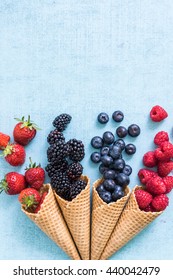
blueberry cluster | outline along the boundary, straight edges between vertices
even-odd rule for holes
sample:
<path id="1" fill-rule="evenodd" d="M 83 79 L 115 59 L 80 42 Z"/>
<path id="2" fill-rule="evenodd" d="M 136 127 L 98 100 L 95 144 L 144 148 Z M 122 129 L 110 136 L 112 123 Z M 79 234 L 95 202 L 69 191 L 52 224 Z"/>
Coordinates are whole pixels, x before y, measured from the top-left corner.
<path id="1" fill-rule="evenodd" d="M 136 124 L 131 124 L 127 129 L 123 126 L 117 127 L 115 136 L 111 131 L 107 131 L 103 133 L 102 137 L 96 136 L 91 139 L 91 143 L 92 147 L 99 150 L 92 153 L 90 157 L 93 163 L 101 163 L 99 166 L 99 170 L 103 177 L 102 183 L 97 187 L 97 191 L 102 200 L 107 203 L 114 202 L 121 198 L 125 195 L 125 187 L 129 184 L 130 180 L 130 176 L 132 172 L 131 166 L 127 164 L 123 158 L 123 152 L 129 155 L 133 155 L 136 151 L 136 146 L 131 143 L 126 144 L 123 139 L 126 135 L 130 135 L 132 137 L 137 137 L 140 133 L 140 127 Z M 124 114 L 119 110 L 112 113 L 112 119 L 116 122 L 121 122 L 124 118 Z M 97 118 L 100 123 L 104 124 L 109 121 L 109 117 L 107 113 L 103 112 L 99 114 Z"/>
<path id="2" fill-rule="evenodd" d="M 71 120 L 71 116 L 67 114 L 61 114 L 54 119 L 53 126 L 56 128 L 50 132 L 47 137 L 47 141 L 49 144 L 47 151 L 47 155 L 48 163 L 45 169 L 47 172 L 51 180 L 51 184 L 53 188 L 56 192 L 59 195 L 63 198 L 70 201 L 78 195 L 86 186 L 86 182 L 80 179 L 83 172 L 83 167 L 80 162 L 85 156 L 84 145 L 81 140 L 74 139 L 70 139 L 70 140 L 66 142 L 63 133 L 67 126 Z"/>

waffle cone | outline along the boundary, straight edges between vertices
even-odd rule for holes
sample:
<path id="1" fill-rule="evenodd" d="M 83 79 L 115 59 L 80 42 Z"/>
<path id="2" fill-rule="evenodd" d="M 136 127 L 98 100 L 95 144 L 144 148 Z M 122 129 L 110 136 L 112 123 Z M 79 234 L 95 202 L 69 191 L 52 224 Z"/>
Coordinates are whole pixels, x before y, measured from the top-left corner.
<path id="1" fill-rule="evenodd" d="M 91 238 L 91 259 L 94 260 L 99 260 L 99 259 L 104 248 L 115 226 L 124 207 L 129 197 L 130 193 L 130 189 L 126 186 L 125 193 L 126 195 L 122 198 L 115 202 L 108 204 L 103 201 L 99 196 L 96 190 L 97 187 L 101 184 L 102 180 L 101 178 L 94 183 L 92 193 L 93 191 L 93 198 L 92 217 Z"/>
<path id="2" fill-rule="evenodd" d="M 89 253 L 90 247 L 90 181 L 88 177 L 86 176 L 81 176 L 81 179 L 85 180 L 87 183 L 87 185 L 85 189 L 71 201 L 69 201 L 65 200 L 55 193 L 55 196 L 61 209 L 69 229 L 80 254 L 80 255 L 83 260 L 87 260 L 89 259 L 90 251 Z"/>
<path id="3" fill-rule="evenodd" d="M 69 231 L 58 206 L 51 187 L 48 183 L 42 187 L 49 192 L 48 193 L 45 198 L 43 203 L 42 203 L 40 211 L 37 213 L 30 213 L 23 209 L 22 207 L 22 211 L 50 238 L 69 255 L 72 259 L 79 260 L 80 260 L 80 258 L 76 248 Z"/>
<path id="4" fill-rule="evenodd" d="M 163 212 L 146 212 L 139 209 L 135 196 L 134 192 L 136 189 L 140 189 L 143 187 L 136 186 L 133 190 L 131 194 L 128 202 L 111 236 L 102 254 L 100 259 L 102 260 L 106 259 L 116 252 L 122 247 L 129 241 L 133 238 L 149 224 Z"/>

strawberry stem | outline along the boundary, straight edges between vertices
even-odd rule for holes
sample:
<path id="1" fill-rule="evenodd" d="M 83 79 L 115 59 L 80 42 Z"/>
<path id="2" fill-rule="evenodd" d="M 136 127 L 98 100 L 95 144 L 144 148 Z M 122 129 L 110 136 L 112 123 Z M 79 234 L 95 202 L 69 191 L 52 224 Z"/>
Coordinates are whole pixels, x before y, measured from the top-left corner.
<path id="1" fill-rule="evenodd" d="M 22 123 L 21 126 L 21 128 L 28 127 L 31 131 L 33 129 L 37 130 L 41 130 L 42 129 L 38 127 L 37 124 L 36 124 L 30 119 L 30 115 L 28 115 L 28 120 L 25 121 L 25 117 L 23 116 L 21 119 L 17 118 L 13 118 L 16 120 Z"/>

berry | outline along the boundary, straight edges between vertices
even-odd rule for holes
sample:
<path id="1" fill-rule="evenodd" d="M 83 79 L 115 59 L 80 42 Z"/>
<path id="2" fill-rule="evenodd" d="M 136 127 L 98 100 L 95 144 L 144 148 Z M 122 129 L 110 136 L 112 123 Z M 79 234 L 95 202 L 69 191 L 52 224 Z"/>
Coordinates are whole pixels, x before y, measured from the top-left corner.
<path id="1" fill-rule="evenodd" d="M 113 144 L 118 146 L 119 145 L 122 151 L 125 149 L 125 143 L 123 139 L 118 139 L 114 142 L 115 143 Z"/>
<path id="2" fill-rule="evenodd" d="M 108 203 L 112 202 L 112 196 L 110 192 L 106 191 L 107 192 L 103 192 L 99 193 L 100 198 L 106 203 Z"/>
<path id="3" fill-rule="evenodd" d="M 158 159 L 160 161 L 166 161 L 170 160 L 173 156 L 173 146 L 170 142 L 166 141 L 164 143 L 163 141 L 160 145 L 160 147 L 158 147 L 155 151 L 155 155 L 156 159 Z"/>
<path id="4" fill-rule="evenodd" d="M 115 171 L 110 169 L 108 170 L 106 170 L 103 174 L 104 179 L 115 179 L 116 175 Z"/>
<path id="5" fill-rule="evenodd" d="M 157 166 L 159 176 L 164 177 L 168 175 L 173 169 L 173 161 L 169 161 L 165 162 L 159 162 Z"/>
<path id="6" fill-rule="evenodd" d="M 150 193 L 156 195 L 162 194 L 166 192 L 166 187 L 162 178 L 158 176 L 156 176 L 152 178 L 147 182 L 146 186 L 146 190 Z"/>
<path id="7" fill-rule="evenodd" d="M 122 198 L 123 196 L 124 198 L 124 192 L 120 186 L 119 187 L 118 189 L 116 185 L 116 187 L 112 194 L 112 199 L 113 201 L 117 201 L 117 200 Z"/>
<path id="8" fill-rule="evenodd" d="M 122 171 L 122 173 L 124 173 L 126 175 L 130 176 L 132 172 L 132 167 L 128 165 L 125 165 Z"/>
<path id="9" fill-rule="evenodd" d="M 24 117 L 22 117 L 22 119 L 15 118 L 15 119 L 20 122 L 14 127 L 13 134 L 15 142 L 16 142 L 21 145 L 25 146 L 35 137 L 37 130 L 39 130 L 38 126 L 32 121 L 30 120 L 30 116 L 28 116 L 28 120 L 24 120 Z"/>
<path id="10" fill-rule="evenodd" d="M 140 189 L 136 189 L 138 190 L 135 190 L 135 197 L 137 202 L 140 209 L 144 209 L 151 203 L 152 199 L 152 195 L 148 192 L 144 190 Z"/>
<path id="11" fill-rule="evenodd" d="M 150 112 L 150 119 L 151 117 L 152 121 L 157 122 L 159 122 L 165 119 L 165 117 L 166 119 L 168 115 L 167 113 L 161 106 L 157 105 L 153 107 Z"/>
<path id="12" fill-rule="evenodd" d="M 117 184 L 123 187 L 126 187 L 128 185 L 130 181 L 129 176 L 128 176 L 123 173 L 119 173 L 119 175 L 118 173 L 115 179 Z"/>
<path id="13" fill-rule="evenodd" d="M 113 166 L 113 167 L 115 170 L 122 171 L 125 166 L 125 161 L 122 159 L 116 159 L 115 161 L 114 159 Z"/>
<path id="14" fill-rule="evenodd" d="M 69 156 L 70 160 L 75 161 L 80 161 L 84 158 L 85 154 L 84 145 L 82 141 L 80 140 L 72 139 L 67 142 L 67 143 L 70 149 L 70 154 Z"/>
<path id="15" fill-rule="evenodd" d="M 43 168 L 41 168 L 40 164 L 38 165 L 35 164 L 37 163 L 32 163 L 31 159 L 30 157 L 30 161 L 29 168 L 26 168 L 25 176 L 26 180 L 26 181 L 30 187 L 34 188 L 38 190 L 41 188 L 44 182 L 45 178 L 45 172 Z"/>
<path id="16" fill-rule="evenodd" d="M 14 166 L 18 166 L 22 165 L 25 161 L 25 159 L 26 155 L 25 150 L 23 146 L 18 144 L 9 144 L 9 146 L 8 144 L 4 150 L 3 149 L 3 154 L 5 158 L 5 159 L 10 165 Z"/>
<path id="17" fill-rule="evenodd" d="M 157 133 L 154 138 L 154 143 L 159 146 L 160 146 L 161 143 L 167 141 L 169 141 L 169 137 L 167 132 L 163 131 L 161 131 Z"/>
<path id="18" fill-rule="evenodd" d="M 114 136 L 112 132 L 108 131 L 104 132 L 103 136 L 103 140 L 105 144 L 112 144 L 114 141 Z"/>
<path id="19" fill-rule="evenodd" d="M 140 169 L 138 173 L 138 175 L 139 179 L 142 184 L 146 184 L 152 177 L 157 176 L 157 173 L 154 171 L 146 169 L 142 168 L 144 169 Z"/>
<path id="20" fill-rule="evenodd" d="M 40 202 L 41 198 L 41 197 L 38 191 L 32 188 L 27 188 L 23 190 L 19 193 L 18 199 L 22 206 L 23 207 L 27 210 L 32 211 L 30 212 L 34 212 L 34 211 L 37 207 Z"/>
<path id="21" fill-rule="evenodd" d="M 91 143 L 92 147 L 97 149 L 102 148 L 103 144 L 103 139 L 101 137 L 97 136 L 96 136 L 91 139 Z"/>
<path id="22" fill-rule="evenodd" d="M 131 144 L 127 144 L 125 147 L 125 152 L 129 155 L 135 154 L 136 153 L 136 149 L 135 145 L 130 143 Z"/>
<path id="23" fill-rule="evenodd" d="M 120 122 L 124 119 L 124 115 L 121 111 L 117 110 L 118 111 L 115 111 L 112 115 L 113 120 L 116 122 Z"/>
<path id="24" fill-rule="evenodd" d="M 70 179 L 74 180 L 78 178 L 82 175 L 83 169 L 82 165 L 78 162 L 74 162 L 70 164 L 67 171 L 67 174 Z"/>
<path id="25" fill-rule="evenodd" d="M 106 170 L 109 170 L 109 168 L 105 166 L 105 165 L 101 163 L 99 167 L 99 170 L 102 175 Z"/>
<path id="26" fill-rule="evenodd" d="M 108 191 L 111 192 L 115 190 L 115 185 L 116 185 L 114 180 L 110 179 L 105 179 L 103 183 L 104 188 Z"/>
<path id="27" fill-rule="evenodd" d="M 70 115 L 66 114 L 62 114 L 58 116 L 54 119 L 53 124 L 53 126 L 56 127 L 57 130 L 61 132 L 65 130 L 67 126 L 70 122 L 72 118 Z"/>
<path id="28" fill-rule="evenodd" d="M 109 150 L 109 155 L 114 159 L 118 159 L 120 156 L 122 151 L 120 146 L 115 144 L 116 145 L 112 145 Z"/>
<path id="29" fill-rule="evenodd" d="M 103 124 L 107 123 L 109 121 L 109 117 L 107 113 L 106 113 L 103 112 L 99 114 L 97 118 L 100 123 Z"/>
<path id="30" fill-rule="evenodd" d="M 27 187 L 26 181 L 24 176 L 23 175 L 16 172 L 10 172 L 6 174 L 4 179 L 0 182 L 0 194 L 3 190 L 4 192 L 10 195 L 14 195 L 18 194 L 24 189 Z"/>
<path id="31" fill-rule="evenodd" d="M 102 183 L 101 185 L 99 185 L 96 189 L 96 190 L 98 193 L 99 195 L 101 192 L 105 192 L 106 190 L 103 185 Z"/>
<path id="32" fill-rule="evenodd" d="M 153 167 L 157 165 L 157 160 L 155 156 L 155 152 L 153 151 L 148 151 L 148 152 L 144 154 L 143 159 L 143 164 L 147 167 Z"/>
<path id="33" fill-rule="evenodd" d="M 55 191 L 58 195 L 67 200 L 70 200 L 70 194 L 71 182 L 67 174 L 62 172 L 57 172 L 51 179 L 51 184 L 53 189 L 55 189 Z"/>
<path id="34" fill-rule="evenodd" d="M 75 181 L 71 186 L 70 191 L 70 197 L 69 195 L 70 200 L 72 200 L 79 194 L 80 194 L 81 191 L 85 189 L 86 185 L 87 185 L 85 181 L 81 180 L 79 180 Z"/>
<path id="35" fill-rule="evenodd" d="M 118 137 L 123 138 L 127 135 L 127 130 L 124 126 L 120 126 L 116 129 L 116 133 Z"/>
<path id="36" fill-rule="evenodd" d="M 113 162 L 113 158 L 111 156 L 105 155 L 101 157 L 101 161 L 105 166 L 109 167 Z"/>
<path id="37" fill-rule="evenodd" d="M 101 156 L 106 155 L 108 155 L 109 151 L 109 147 L 107 146 L 105 146 L 101 148 L 100 152 Z"/>
<path id="38" fill-rule="evenodd" d="M 52 131 L 48 134 L 47 141 L 49 144 L 53 144 L 60 141 L 61 142 L 65 143 L 65 137 L 64 137 L 62 132 L 61 132 L 56 129 Z"/>
<path id="39" fill-rule="evenodd" d="M 173 176 L 167 176 L 163 178 L 163 181 L 166 187 L 166 192 L 164 193 L 169 193 L 173 188 Z"/>
<path id="40" fill-rule="evenodd" d="M 128 128 L 128 134 L 133 137 L 137 137 L 140 133 L 140 127 L 136 124 L 131 124 Z"/>
<path id="41" fill-rule="evenodd" d="M 62 161 L 55 163 L 50 163 L 46 166 L 45 170 L 47 171 L 49 177 L 52 178 L 54 175 L 55 174 L 59 171 L 60 172 L 62 171 L 63 172 L 67 171 L 68 166 L 68 162 L 66 160 L 62 160 Z"/>
<path id="42" fill-rule="evenodd" d="M 71 151 L 69 145 L 64 143 L 60 141 L 50 145 L 47 150 L 47 157 L 49 162 L 55 163 L 59 163 L 59 162 L 64 160 L 66 156 L 67 157 L 70 153 Z"/>
<path id="43" fill-rule="evenodd" d="M 101 154 L 97 152 L 93 152 L 90 157 L 92 161 L 92 162 L 97 163 L 99 163 L 101 159 Z"/>
<path id="44" fill-rule="evenodd" d="M 40 211 L 41 207 L 41 206 L 43 203 L 45 198 L 48 193 L 46 192 L 44 192 L 41 197 L 41 199 L 39 203 L 34 211 L 34 213 L 38 213 Z"/>
<path id="45" fill-rule="evenodd" d="M 10 140 L 10 136 L 9 136 L 5 134 L 0 132 L 0 150 L 3 150 L 5 147 L 6 149 L 6 147 L 8 144 Z"/>
<path id="46" fill-rule="evenodd" d="M 153 198 L 152 202 L 151 203 L 155 210 L 160 211 L 166 210 L 165 209 L 169 204 L 169 198 L 164 194 L 160 194 L 162 195 L 159 195 Z"/>
<path id="47" fill-rule="evenodd" d="M 155 212 L 156 211 L 150 203 L 144 210 L 143 208 L 143 211 L 148 212 Z"/>

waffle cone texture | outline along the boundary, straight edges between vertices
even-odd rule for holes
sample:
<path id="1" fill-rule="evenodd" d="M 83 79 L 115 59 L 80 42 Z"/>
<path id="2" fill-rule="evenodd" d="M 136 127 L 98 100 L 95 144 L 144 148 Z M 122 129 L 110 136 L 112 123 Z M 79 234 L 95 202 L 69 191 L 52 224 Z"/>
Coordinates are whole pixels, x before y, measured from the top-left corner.
<path id="1" fill-rule="evenodd" d="M 127 204 L 115 228 L 112 233 L 110 238 L 100 258 L 102 260 L 109 258 L 110 256 L 116 252 L 122 247 L 129 241 L 133 238 L 140 232 L 149 224 L 163 212 L 146 212 L 139 209 L 134 193 L 136 189 L 142 189 L 142 187 L 136 186 L 133 190 L 131 194 Z"/>
<path id="2" fill-rule="evenodd" d="M 69 201 L 65 200 L 55 193 L 55 196 L 59 205 L 61 209 L 65 220 L 67 224 L 72 236 L 77 248 L 80 253 L 81 259 L 85 260 L 89 260 L 90 256 L 90 181 L 88 177 L 86 176 L 81 176 L 81 180 L 82 178 L 85 182 L 86 180 L 87 185 L 84 190 L 82 190 L 80 194 L 79 194 L 71 201 Z"/>
<path id="3" fill-rule="evenodd" d="M 43 186 L 44 190 L 48 191 L 48 193 L 45 198 L 38 213 L 30 213 L 23 209 L 22 207 L 22 210 L 42 231 L 60 247 L 73 259 L 77 260 L 81 260 L 77 250 L 70 233 L 65 222 L 57 203 L 55 198 L 51 187 L 50 184 L 46 184 L 44 185 Z"/>
<path id="4" fill-rule="evenodd" d="M 118 220 L 129 197 L 130 193 L 130 189 L 126 186 L 125 192 L 125 196 L 115 202 L 108 204 L 103 201 L 99 196 L 96 190 L 98 186 L 102 183 L 103 179 L 99 179 L 94 183 L 92 191 L 93 195 L 92 217 L 91 238 L 91 259 L 94 260 L 99 260 L 99 259 L 104 248 Z"/>

